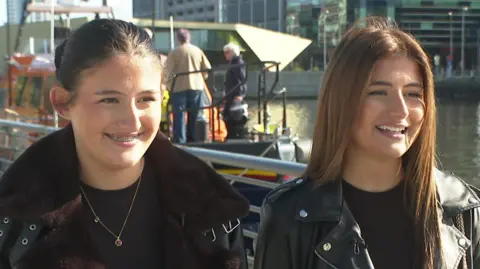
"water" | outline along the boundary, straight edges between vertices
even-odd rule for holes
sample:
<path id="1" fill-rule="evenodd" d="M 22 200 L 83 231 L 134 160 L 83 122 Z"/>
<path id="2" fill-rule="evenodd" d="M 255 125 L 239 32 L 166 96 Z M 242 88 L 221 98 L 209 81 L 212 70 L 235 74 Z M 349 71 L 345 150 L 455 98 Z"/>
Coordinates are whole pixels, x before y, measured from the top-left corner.
<path id="1" fill-rule="evenodd" d="M 437 151 L 438 159 L 440 168 L 454 173 L 475 186 L 480 187 L 480 104 L 473 103 L 443 102 L 438 105 Z M 292 100 L 287 102 L 287 114 L 288 126 L 292 128 L 293 133 L 296 134 L 301 138 L 308 138 L 312 136 L 316 114 L 316 100 Z M 272 122 L 280 122 L 282 118 L 282 106 L 280 102 L 275 102 L 270 105 Z M 257 123 L 256 104 L 253 102 L 249 102 L 252 115 L 251 125 Z"/>

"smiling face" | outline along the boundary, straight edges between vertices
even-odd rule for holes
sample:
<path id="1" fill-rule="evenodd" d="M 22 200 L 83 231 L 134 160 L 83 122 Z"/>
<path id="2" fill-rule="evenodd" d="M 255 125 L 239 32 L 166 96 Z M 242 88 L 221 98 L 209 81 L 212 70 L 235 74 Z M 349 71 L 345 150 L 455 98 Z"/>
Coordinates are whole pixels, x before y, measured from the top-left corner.
<path id="1" fill-rule="evenodd" d="M 382 158 L 399 158 L 406 153 L 417 137 L 423 122 L 425 107 L 423 99 L 423 85 L 418 64 L 407 56 L 390 56 L 378 61 L 375 65 L 362 107 L 360 116 L 357 120 L 350 149 L 362 154 L 367 154 Z"/>
<path id="2" fill-rule="evenodd" d="M 79 157 L 82 162 L 93 163 L 116 169 L 126 169 L 139 163 L 147 149 L 152 142 L 158 131 L 161 118 L 161 111 L 160 70 L 153 64 L 151 59 L 125 55 L 117 55 L 98 67 L 88 70 L 83 73 L 75 95 L 74 103 L 68 106 L 68 110 L 65 114 L 71 121 L 74 130 L 76 145 Z"/>

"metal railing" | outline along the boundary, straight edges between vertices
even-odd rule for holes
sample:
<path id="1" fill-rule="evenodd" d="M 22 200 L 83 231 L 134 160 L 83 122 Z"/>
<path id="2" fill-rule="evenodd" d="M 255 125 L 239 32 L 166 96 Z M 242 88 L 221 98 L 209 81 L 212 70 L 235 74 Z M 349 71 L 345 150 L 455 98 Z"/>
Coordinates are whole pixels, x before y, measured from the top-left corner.
<path id="1" fill-rule="evenodd" d="M 176 146 L 198 157 L 210 165 L 217 164 L 244 168 L 245 170 L 252 169 L 275 173 L 294 177 L 302 174 L 305 168 L 305 164 L 279 160 L 275 159 L 215 150 L 192 147 L 188 147 L 183 145 Z M 30 145 L 42 137 L 42 136 L 57 130 L 56 128 L 47 126 L 0 119 L 0 137 L 1 149 L 12 151 L 12 158 L 0 157 L 0 172 L 3 172 L 14 160 L 20 154 Z M 224 177 L 231 182 L 236 182 L 269 189 L 273 189 L 281 184 L 242 176 L 242 172 L 240 176 L 221 173 Z M 258 233 L 244 228 L 244 233 L 245 237 L 253 239 L 255 241 Z M 250 205 L 250 212 L 256 214 L 260 214 L 260 209 L 259 205 Z M 254 256 L 249 254 L 248 259 L 250 264 L 253 262 Z M 30 136 L 31 133 L 36 133 L 36 136 Z"/>

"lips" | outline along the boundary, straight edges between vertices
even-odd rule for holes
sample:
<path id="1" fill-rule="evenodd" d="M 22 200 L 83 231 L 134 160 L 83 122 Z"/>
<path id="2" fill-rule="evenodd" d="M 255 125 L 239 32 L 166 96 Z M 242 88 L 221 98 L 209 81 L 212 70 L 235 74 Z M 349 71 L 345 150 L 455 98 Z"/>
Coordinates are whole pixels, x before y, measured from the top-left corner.
<path id="1" fill-rule="evenodd" d="M 118 142 L 125 143 L 132 142 L 139 138 L 142 134 L 142 133 L 131 134 L 127 135 L 111 134 L 106 133 L 105 135 L 113 140 Z"/>
<path id="2" fill-rule="evenodd" d="M 405 133 L 408 129 L 408 127 L 406 126 L 395 126 L 383 125 L 379 125 L 375 127 L 382 132 L 388 132 L 400 134 L 405 134 Z"/>

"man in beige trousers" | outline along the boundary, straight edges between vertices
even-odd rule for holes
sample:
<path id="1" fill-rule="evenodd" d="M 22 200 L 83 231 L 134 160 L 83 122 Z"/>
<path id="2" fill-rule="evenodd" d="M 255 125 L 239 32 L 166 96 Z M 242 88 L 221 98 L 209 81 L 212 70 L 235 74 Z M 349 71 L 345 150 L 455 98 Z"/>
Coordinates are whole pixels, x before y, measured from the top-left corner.
<path id="1" fill-rule="evenodd" d="M 197 118 L 201 104 L 205 83 L 208 73 L 194 73 L 182 76 L 178 76 L 175 82 L 174 88 L 172 90 L 172 74 L 208 69 L 212 68 L 210 63 L 202 50 L 196 46 L 190 43 L 190 34 L 188 30 L 184 29 L 178 29 L 176 36 L 179 46 L 170 52 L 168 55 L 164 72 L 167 88 L 170 92 L 171 101 L 174 119 L 173 120 L 173 131 L 174 135 L 173 140 L 174 143 L 185 143 L 188 141 L 193 141 L 195 136 L 195 127 Z M 185 111 L 187 108 L 188 123 L 185 122 Z"/>

